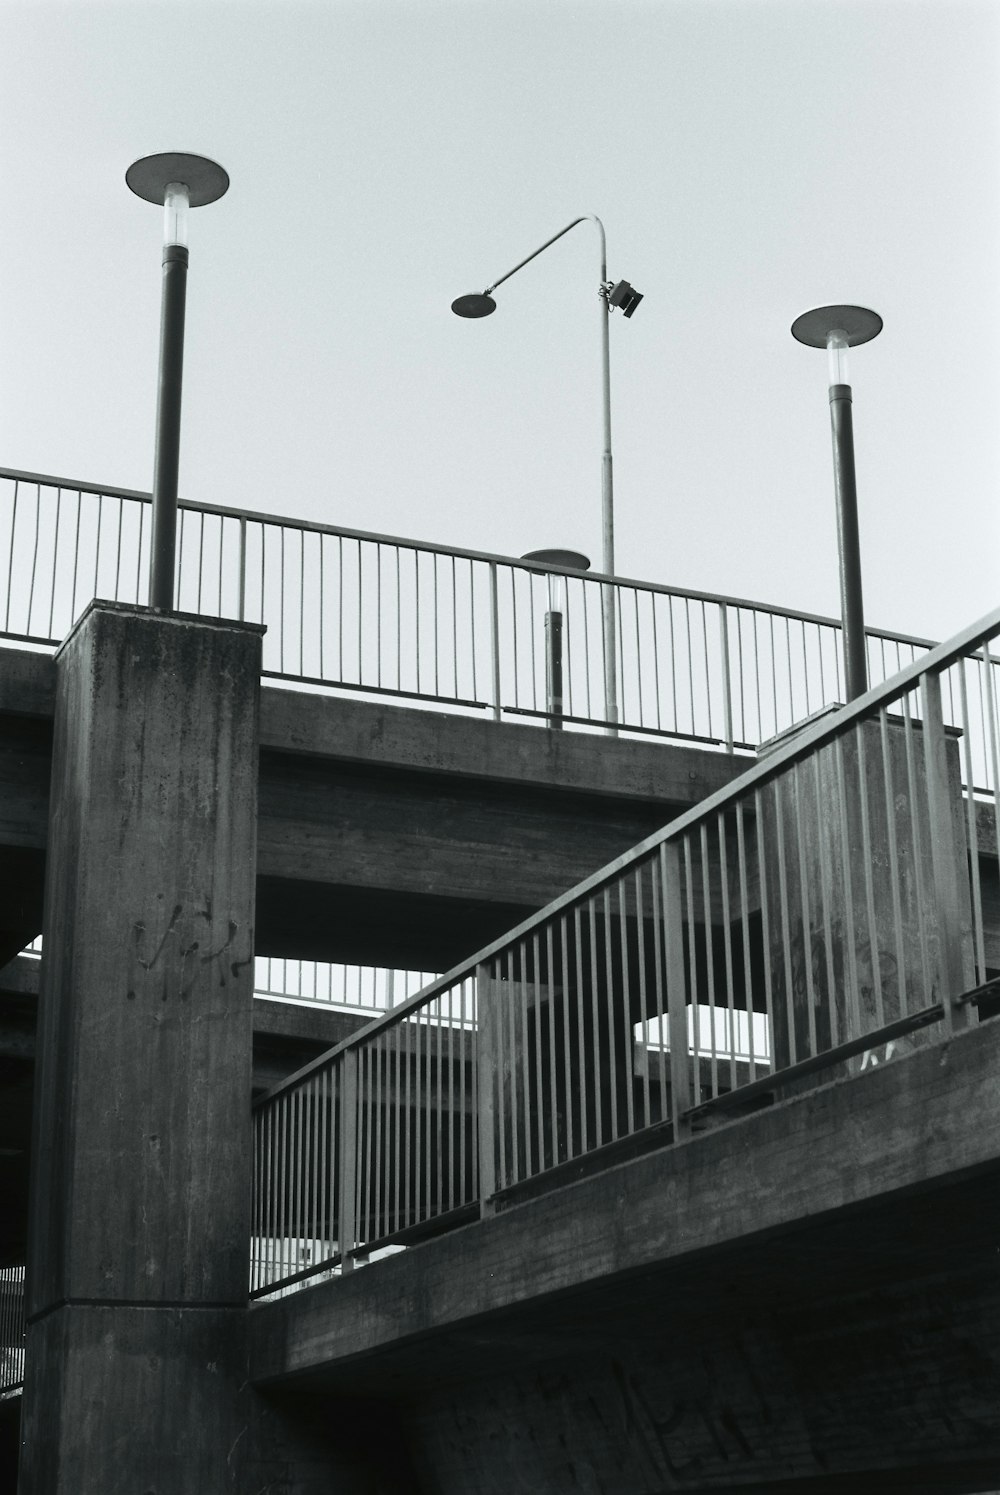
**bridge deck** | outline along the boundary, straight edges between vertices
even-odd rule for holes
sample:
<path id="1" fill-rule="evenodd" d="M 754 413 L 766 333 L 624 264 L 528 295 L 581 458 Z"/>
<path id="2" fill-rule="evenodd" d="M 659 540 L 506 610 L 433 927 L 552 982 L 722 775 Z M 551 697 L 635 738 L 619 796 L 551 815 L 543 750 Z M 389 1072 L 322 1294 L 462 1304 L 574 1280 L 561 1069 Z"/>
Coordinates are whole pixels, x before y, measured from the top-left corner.
<path id="1" fill-rule="evenodd" d="M 847 1473 L 910 1470 L 911 1487 L 971 1489 L 996 1476 L 1000 1423 L 1000 1277 L 995 1262 L 1000 1216 L 1000 1023 L 991 1022 L 890 1063 L 529 1202 L 351 1274 L 251 1309 L 252 1376 L 258 1385 L 378 1397 L 401 1405 L 415 1459 L 435 1491 L 476 1495 L 507 1489 L 717 1489 Z"/>

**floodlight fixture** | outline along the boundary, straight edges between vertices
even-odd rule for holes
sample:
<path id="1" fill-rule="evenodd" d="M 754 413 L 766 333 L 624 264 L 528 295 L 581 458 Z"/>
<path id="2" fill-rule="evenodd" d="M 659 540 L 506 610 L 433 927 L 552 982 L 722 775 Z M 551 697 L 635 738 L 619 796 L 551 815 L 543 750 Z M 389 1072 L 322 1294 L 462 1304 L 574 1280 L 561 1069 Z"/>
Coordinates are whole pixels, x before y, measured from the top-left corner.
<path id="1" fill-rule="evenodd" d="M 149 606 L 158 612 L 173 609 L 180 427 L 187 269 L 189 261 L 188 238 L 188 210 L 211 203 L 222 197 L 229 187 L 229 176 L 221 166 L 205 157 L 169 151 L 139 159 L 126 172 L 126 184 L 138 196 L 163 208 L 162 296 L 158 391 L 154 461 Z"/>
<path id="2" fill-rule="evenodd" d="M 610 307 L 622 309 L 625 319 L 631 318 L 635 310 L 644 298 L 642 294 L 637 292 L 628 282 L 623 280 L 608 288 L 608 302 Z"/>
<path id="3" fill-rule="evenodd" d="M 852 409 L 852 389 L 848 379 L 848 349 L 873 340 L 884 328 L 881 316 L 867 308 L 848 305 L 818 307 L 799 316 L 791 326 L 792 335 L 803 344 L 827 350 L 829 402 L 831 418 L 840 579 L 844 665 L 847 697 L 851 700 L 867 691 L 867 655 L 864 620 Z"/>
<path id="4" fill-rule="evenodd" d="M 588 214 L 576 218 L 481 293 L 461 296 L 452 303 L 453 313 L 474 320 L 490 314 L 497 308 L 492 292 L 581 222 L 590 221 L 597 227 L 600 241 L 600 278 L 598 288 L 600 322 L 602 434 L 601 480 L 602 502 L 602 569 L 608 577 L 614 576 L 614 519 L 610 392 L 610 366 L 608 324 L 611 305 L 622 309 L 626 318 L 630 317 L 643 298 L 625 281 L 615 283 L 607 279 L 605 229 L 598 216 Z M 604 587 L 602 599 L 606 719 L 608 733 L 617 733 L 617 660 L 614 588 L 609 584 Z"/>

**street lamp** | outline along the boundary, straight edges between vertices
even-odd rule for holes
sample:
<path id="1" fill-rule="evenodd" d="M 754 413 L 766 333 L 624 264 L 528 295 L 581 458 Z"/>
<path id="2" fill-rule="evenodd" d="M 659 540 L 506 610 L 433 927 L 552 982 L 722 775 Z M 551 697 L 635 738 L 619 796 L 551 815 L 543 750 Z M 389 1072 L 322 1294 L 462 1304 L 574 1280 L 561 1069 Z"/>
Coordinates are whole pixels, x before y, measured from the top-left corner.
<path id="1" fill-rule="evenodd" d="M 152 504 L 152 529 L 149 604 L 155 612 L 173 609 L 183 353 L 188 258 L 187 231 L 188 209 L 215 202 L 228 190 L 229 178 L 223 167 L 198 155 L 170 152 L 145 157 L 133 163 L 126 173 L 126 184 L 137 195 L 164 208 L 160 352 Z"/>
<path id="2" fill-rule="evenodd" d="M 567 577 L 559 572 L 547 572 L 547 609 L 545 617 L 546 652 L 546 705 L 549 727 L 561 730 L 563 726 L 563 623 L 567 608 Z M 559 549 L 543 549 L 524 554 L 522 559 L 584 572 L 590 568 L 590 559 L 581 553 Z"/>
<path id="3" fill-rule="evenodd" d="M 601 347 L 602 405 L 602 569 L 607 576 L 613 576 L 615 568 L 614 553 L 613 493 L 608 319 L 611 308 L 621 308 L 626 318 L 631 317 L 642 298 L 626 281 L 615 283 L 607 280 L 605 231 L 601 220 L 594 215 L 584 215 L 572 221 L 484 291 L 459 297 L 451 304 L 454 314 L 470 319 L 483 318 L 496 310 L 496 302 L 490 293 L 581 222 L 590 221 L 596 225 L 600 240 L 600 282 L 598 287 Z M 606 717 L 610 734 L 616 733 L 617 699 L 615 628 L 615 602 L 612 586 L 606 585 L 602 590 Z"/>
<path id="4" fill-rule="evenodd" d="M 868 689 L 852 414 L 852 390 L 848 379 L 847 350 L 876 338 L 883 326 L 882 318 L 872 310 L 855 306 L 824 306 L 801 314 L 791 326 L 792 336 L 808 346 L 827 349 L 829 394 L 833 448 L 834 478 L 837 517 L 844 660 L 847 698 L 852 701 Z"/>

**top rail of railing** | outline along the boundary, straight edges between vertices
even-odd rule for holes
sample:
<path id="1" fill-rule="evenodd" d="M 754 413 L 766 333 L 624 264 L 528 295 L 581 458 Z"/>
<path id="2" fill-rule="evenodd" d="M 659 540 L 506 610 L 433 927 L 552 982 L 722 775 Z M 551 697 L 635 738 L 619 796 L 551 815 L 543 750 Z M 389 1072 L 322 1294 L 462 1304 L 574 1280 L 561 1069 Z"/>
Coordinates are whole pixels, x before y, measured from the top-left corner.
<path id="1" fill-rule="evenodd" d="M 259 512 L 183 500 L 180 506 L 176 592 L 178 609 L 265 623 L 265 672 L 277 678 L 372 696 L 389 696 L 530 721 L 553 722 L 545 618 L 552 606 L 563 613 L 561 722 L 583 730 L 607 728 L 605 677 L 616 682 L 618 729 L 746 750 L 843 695 L 839 624 L 835 619 L 765 603 L 628 578 L 577 572 L 511 557 Z M 57 645 L 93 596 L 143 603 L 148 583 L 149 494 L 0 467 L 0 555 L 6 542 L 9 562 L 0 568 L 0 636 L 36 644 Z M 928 639 L 891 631 L 868 629 L 870 678 L 882 679 L 931 645 Z M 604 601 L 610 590 L 614 625 L 609 632 Z M 548 593 L 555 577 L 562 593 L 554 602 Z"/>

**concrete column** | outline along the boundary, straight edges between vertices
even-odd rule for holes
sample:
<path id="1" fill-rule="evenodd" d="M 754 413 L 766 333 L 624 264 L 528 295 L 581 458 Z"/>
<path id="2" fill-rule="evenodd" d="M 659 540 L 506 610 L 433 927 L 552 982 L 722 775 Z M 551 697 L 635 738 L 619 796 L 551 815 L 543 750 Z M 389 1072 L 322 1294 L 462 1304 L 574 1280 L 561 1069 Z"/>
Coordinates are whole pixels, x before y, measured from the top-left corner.
<path id="1" fill-rule="evenodd" d="M 36 1077 L 28 1277 L 28 1330 L 20 1495 L 182 1495 L 240 1490 L 240 1451 L 247 1441 L 237 1390 L 245 1384 L 243 1338 L 248 1284 L 251 1064 L 258 700 L 262 628 L 99 602 L 92 605 L 59 651 Z"/>
<path id="2" fill-rule="evenodd" d="M 780 1067 L 810 1056 L 814 1046 L 821 1051 L 893 1022 L 973 984 L 970 904 L 958 737 L 952 732 L 942 736 L 938 820 L 931 816 L 923 724 L 916 720 L 908 730 L 900 718 L 889 718 L 884 744 L 877 721 L 869 721 L 769 785 L 763 797 L 767 900 L 776 1064 Z M 916 1030 L 820 1073 L 819 1081 L 856 1072 L 940 1038 L 941 1027 Z M 818 1082 L 805 1078 L 802 1089 Z"/>

